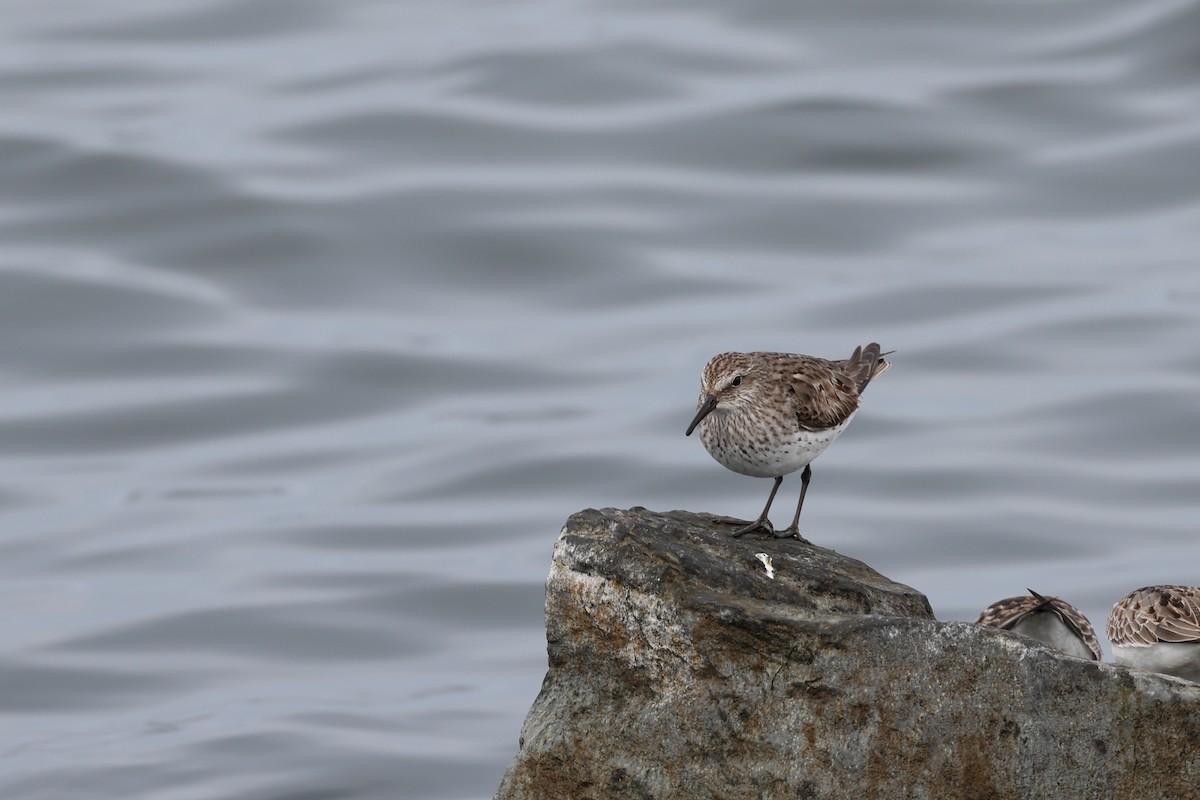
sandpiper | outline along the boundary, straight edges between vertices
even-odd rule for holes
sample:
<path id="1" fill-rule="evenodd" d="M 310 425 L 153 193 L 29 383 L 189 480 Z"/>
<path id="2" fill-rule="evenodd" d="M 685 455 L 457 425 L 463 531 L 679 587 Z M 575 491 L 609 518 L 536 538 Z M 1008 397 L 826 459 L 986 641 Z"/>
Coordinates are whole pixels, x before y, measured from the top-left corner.
<path id="1" fill-rule="evenodd" d="M 1028 595 L 1007 598 L 992 604 L 981 613 L 975 624 L 1010 630 L 1038 640 L 1071 656 L 1098 661 L 1102 660 L 1102 650 L 1093 628 L 1086 616 L 1072 605 L 1056 597 L 1044 597 L 1031 589 Z"/>
<path id="2" fill-rule="evenodd" d="M 1114 659 L 1118 664 L 1179 677 L 1200 683 L 1200 587 L 1173 585 L 1155 585 L 1137 589 L 1124 597 L 1114 605 L 1107 622 L 1107 635 L 1112 645 Z"/>
<path id="3" fill-rule="evenodd" d="M 703 369 L 698 409 L 685 434 L 690 435 L 698 426 L 703 444 L 711 456 L 727 468 L 744 475 L 774 478 L 774 484 L 760 517 L 732 533 L 736 536 L 762 529 L 780 538 L 799 537 L 798 522 L 811 476 L 810 463 L 846 428 L 858 408 L 860 395 L 872 379 L 890 367 L 876 342 L 863 347 L 857 347 L 846 360 L 828 360 L 806 355 L 767 352 L 723 353 L 713 357 Z M 776 534 L 767 516 L 784 475 L 802 469 L 802 485 L 795 515 L 789 528 Z"/>

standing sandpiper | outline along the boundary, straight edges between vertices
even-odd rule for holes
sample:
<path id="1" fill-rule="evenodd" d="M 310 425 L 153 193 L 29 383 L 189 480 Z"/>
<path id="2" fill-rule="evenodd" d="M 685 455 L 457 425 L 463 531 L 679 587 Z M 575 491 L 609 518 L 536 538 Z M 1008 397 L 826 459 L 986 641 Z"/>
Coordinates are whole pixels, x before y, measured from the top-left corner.
<path id="1" fill-rule="evenodd" d="M 1042 596 L 1030 589 L 1028 595 L 1007 598 L 992 604 L 979 615 L 976 624 L 1013 631 L 1038 640 L 1065 653 L 1076 657 L 1098 661 L 1102 660 L 1102 651 L 1094 630 L 1086 616 L 1075 607 L 1058 598 Z"/>
<path id="2" fill-rule="evenodd" d="M 806 355 L 767 352 L 725 353 L 713 357 L 704 367 L 697 413 L 687 429 L 687 436 L 698 427 L 704 445 L 711 456 L 727 468 L 744 475 L 775 478 L 764 509 L 755 521 L 733 532 L 735 537 L 757 529 L 772 533 L 778 538 L 799 537 L 798 522 L 811 475 L 810 463 L 846 428 L 858 408 L 859 397 L 870 381 L 891 366 L 882 356 L 879 344 L 873 343 L 856 349 L 847 360 L 828 360 Z M 784 475 L 802 469 L 802 488 L 791 527 L 776 534 L 767 516 Z"/>
<path id="3" fill-rule="evenodd" d="M 1154 585 L 1135 590 L 1116 603 L 1109 615 L 1106 632 L 1112 646 L 1114 659 L 1118 664 L 1184 678 L 1200 683 L 1200 587 L 1172 585 Z"/>

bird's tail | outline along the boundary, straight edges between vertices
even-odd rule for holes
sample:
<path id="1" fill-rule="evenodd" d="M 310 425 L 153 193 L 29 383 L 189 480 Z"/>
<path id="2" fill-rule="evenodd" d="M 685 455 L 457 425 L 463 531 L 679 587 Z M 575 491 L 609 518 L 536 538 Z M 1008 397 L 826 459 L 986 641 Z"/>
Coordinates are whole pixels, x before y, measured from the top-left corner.
<path id="1" fill-rule="evenodd" d="M 886 371 L 892 365 L 882 357 L 894 351 L 882 354 L 880 345 L 873 342 L 864 347 L 860 346 L 856 348 L 854 352 L 844 363 L 845 372 L 854 380 L 860 393 L 865 389 L 872 379 Z"/>

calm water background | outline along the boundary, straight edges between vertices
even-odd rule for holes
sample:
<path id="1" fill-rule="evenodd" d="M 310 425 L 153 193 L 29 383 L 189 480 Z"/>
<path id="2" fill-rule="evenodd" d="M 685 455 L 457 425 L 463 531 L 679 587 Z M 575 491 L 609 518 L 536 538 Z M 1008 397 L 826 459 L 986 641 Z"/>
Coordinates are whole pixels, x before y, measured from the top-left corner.
<path id="1" fill-rule="evenodd" d="M 1200 2 L 873 0 L 864 3 L 482 2 L 96 2 L 9 0 L 0 29 L 0 713 L 0 797 L 42 799 L 489 798 L 515 749 L 520 725 L 545 671 L 541 588 L 559 525 L 581 507 L 641 505 L 753 516 L 770 485 L 723 470 L 682 432 L 693 412 L 701 364 L 721 349 L 785 349 L 839 358 L 872 338 L 899 351 L 848 433 L 817 463 L 805 534 L 926 592 L 941 618 L 971 620 L 986 603 L 1032 588 L 1076 602 L 1099 626 L 1114 599 L 1147 582 L 1200 582 L 1200 263 Z M 780 515 L 795 501 L 795 480 L 785 483 Z"/>

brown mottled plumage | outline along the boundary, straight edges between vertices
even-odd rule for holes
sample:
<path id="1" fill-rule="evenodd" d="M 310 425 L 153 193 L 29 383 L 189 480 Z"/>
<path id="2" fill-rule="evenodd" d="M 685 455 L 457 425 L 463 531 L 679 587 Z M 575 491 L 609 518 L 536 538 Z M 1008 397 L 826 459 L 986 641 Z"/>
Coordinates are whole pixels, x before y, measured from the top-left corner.
<path id="1" fill-rule="evenodd" d="M 1156 585 L 1136 589 L 1115 604 L 1108 618 L 1106 631 L 1113 648 L 1114 660 L 1121 664 L 1173 675 L 1200 682 L 1200 587 L 1173 585 Z"/>
<path id="2" fill-rule="evenodd" d="M 1014 631 L 1038 640 L 1069 654 L 1098 661 L 1102 660 L 1102 651 L 1093 627 L 1085 615 L 1072 605 L 1056 597 L 1045 597 L 1029 589 L 1029 595 L 1006 598 L 991 605 L 980 614 L 976 624 Z"/>
<path id="3" fill-rule="evenodd" d="M 723 353 L 713 357 L 704 368 L 697 412 L 687 430 L 687 436 L 699 426 L 702 441 L 712 457 L 732 471 L 751 476 L 776 478 L 760 518 L 735 532 L 735 536 L 754 530 L 773 532 L 767 514 L 784 475 L 803 468 L 801 493 L 792 525 L 776 536 L 798 536 L 798 522 L 811 474 L 810 462 L 842 432 L 858 408 L 859 397 L 871 380 L 889 367 L 877 343 L 858 348 L 845 360 L 828 360 L 806 355 L 767 352 Z"/>

